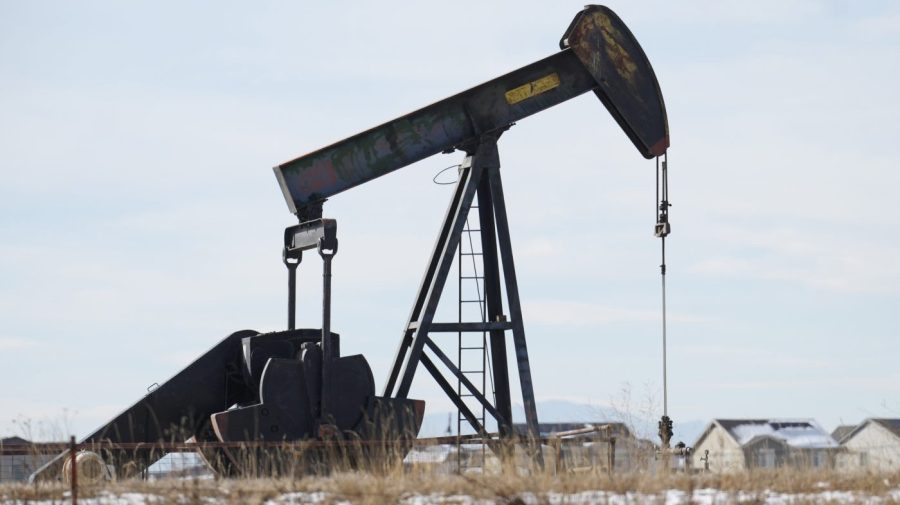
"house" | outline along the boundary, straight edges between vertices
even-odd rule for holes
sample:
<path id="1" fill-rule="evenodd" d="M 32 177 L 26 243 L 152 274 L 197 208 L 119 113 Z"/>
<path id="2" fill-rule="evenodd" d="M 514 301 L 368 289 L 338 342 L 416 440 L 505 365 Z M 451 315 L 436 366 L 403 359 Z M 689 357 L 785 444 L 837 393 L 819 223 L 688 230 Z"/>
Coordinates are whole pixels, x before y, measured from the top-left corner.
<path id="1" fill-rule="evenodd" d="M 714 472 L 732 472 L 745 470 L 784 467 L 811 468 L 833 468 L 839 447 L 838 443 L 812 419 L 713 419 L 693 446 L 692 466 L 701 469 L 707 468 Z"/>
<path id="2" fill-rule="evenodd" d="M 648 464 L 655 459 L 656 447 L 652 442 L 636 437 L 633 432 L 624 422 L 558 422 L 556 423 L 539 423 L 539 434 L 544 439 L 559 437 L 561 441 L 560 466 L 575 471 L 590 469 L 599 469 L 608 470 L 611 462 L 615 472 L 624 472 L 647 468 Z M 528 432 L 525 424 L 516 423 L 513 428 L 523 436 Z M 545 461 L 556 457 L 555 450 L 545 446 Z"/>
<path id="3" fill-rule="evenodd" d="M 57 444 L 49 444 L 33 443 L 20 437 L 14 436 L 0 439 L 0 482 L 25 481 L 32 472 L 54 457 L 58 452 Z"/>
<path id="4" fill-rule="evenodd" d="M 858 425 L 849 433 L 842 437 L 840 444 L 843 450 L 837 461 L 839 469 L 846 470 L 877 471 L 900 471 L 900 419 L 874 418 L 868 418 Z"/>

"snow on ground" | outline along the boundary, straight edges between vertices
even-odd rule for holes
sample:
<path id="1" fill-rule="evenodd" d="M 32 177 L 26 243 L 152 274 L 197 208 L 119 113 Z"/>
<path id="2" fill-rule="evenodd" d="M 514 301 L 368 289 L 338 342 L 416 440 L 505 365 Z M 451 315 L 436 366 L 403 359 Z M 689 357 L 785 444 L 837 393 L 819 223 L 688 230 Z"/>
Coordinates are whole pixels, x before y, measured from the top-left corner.
<path id="1" fill-rule="evenodd" d="M 486 505 L 517 503 L 528 505 L 580 505 L 591 504 L 624 505 L 646 504 L 659 505 L 713 505 L 750 504 L 784 505 L 814 503 L 831 504 L 855 504 L 880 505 L 900 502 L 900 487 L 882 496 L 850 491 L 826 491 L 794 494 L 769 491 L 759 492 L 729 492 L 712 489 L 696 489 L 691 495 L 679 490 L 669 490 L 658 494 L 636 493 L 619 493 L 607 491 L 587 491 L 575 493 L 548 493 L 544 494 L 522 493 L 517 495 L 492 499 L 477 498 L 466 495 L 429 494 L 425 495 L 411 494 L 402 497 L 399 503 L 405 505 Z M 107 493 L 94 498 L 79 499 L 79 505 L 149 505 L 163 502 L 157 495 L 137 493 L 111 494 Z M 266 505 L 316 505 L 320 504 L 353 505 L 351 501 L 333 499 L 329 494 L 322 492 L 295 492 L 282 495 L 266 502 Z M 61 505 L 69 502 L 67 497 L 61 500 L 47 501 L 30 501 L 28 505 Z M 207 505 L 226 504 L 226 499 L 206 498 Z M 1 500 L 0 505 L 19 505 L 20 502 Z"/>
<path id="2" fill-rule="evenodd" d="M 823 429 L 811 419 L 794 420 L 790 419 L 779 419 L 763 422 L 749 422 L 730 427 L 730 431 L 735 437 L 740 445 L 744 445 L 757 437 L 766 436 L 782 440 L 792 447 L 799 448 L 834 448 L 839 445 L 831 438 L 830 434 Z"/>

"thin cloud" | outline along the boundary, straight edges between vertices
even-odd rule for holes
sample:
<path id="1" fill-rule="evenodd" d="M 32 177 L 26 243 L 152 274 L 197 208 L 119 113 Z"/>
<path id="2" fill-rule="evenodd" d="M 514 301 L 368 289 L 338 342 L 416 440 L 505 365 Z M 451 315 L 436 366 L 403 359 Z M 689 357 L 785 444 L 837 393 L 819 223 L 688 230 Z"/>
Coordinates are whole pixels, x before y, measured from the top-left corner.
<path id="1" fill-rule="evenodd" d="M 716 277 L 747 278 L 790 282 L 832 291 L 850 293 L 896 293 L 900 288 L 900 268 L 894 259 L 900 255 L 900 248 L 867 240 L 848 240 L 843 237 L 833 236 L 829 237 L 803 228 L 784 227 L 767 231 L 732 227 L 709 229 L 710 234 L 722 242 L 735 246 L 731 252 L 715 254 L 695 262 L 690 268 L 691 272 Z"/>
<path id="2" fill-rule="evenodd" d="M 18 351 L 36 348 L 40 346 L 39 342 L 19 337 L 0 337 L 0 351 Z"/>
<path id="3" fill-rule="evenodd" d="M 681 346 L 676 349 L 678 355 L 688 358 L 688 362 L 708 360 L 714 360 L 720 363 L 730 363 L 734 364 L 744 362 L 765 363 L 767 368 L 775 367 L 792 370 L 826 369 L 833 368 L 836 364 L 835 360 L 811 355 L 808 351 L 797 351 L 780 349 L 776 350 L 735 345 L 731 346 L 708 344 L 700 346 Z"/>
<path id="4" fill-rule="evenodd" d="M 595 303 L 566 300 L 538 300 L 531 302 L 524 302 L 523 310 L 529 323 L 576 326 L 585 326 L 627 322 L 647 322 L 660 320 L 661 315 L 658 309 L 635 309 L 607 306 Z M 687 323 L 702 323 L 709 322 L 710 318 L 684 314 L 668 314 L 668 320 L 672 322 Z"/>
<path id="5" fill-rule="evenodd" d="M 900 391 L 900 374 L 890 374 L 890 375 L 822 378 L 800 379 L 794 378 L 782 380 L 760 380 L 703 382 L 692 386 L 704 389 L 731 390 L 735 389 L 744 390 L 771 390 L 794 391 L 800 388 L 863 388 L 870 391 L 895 392 Z"/>

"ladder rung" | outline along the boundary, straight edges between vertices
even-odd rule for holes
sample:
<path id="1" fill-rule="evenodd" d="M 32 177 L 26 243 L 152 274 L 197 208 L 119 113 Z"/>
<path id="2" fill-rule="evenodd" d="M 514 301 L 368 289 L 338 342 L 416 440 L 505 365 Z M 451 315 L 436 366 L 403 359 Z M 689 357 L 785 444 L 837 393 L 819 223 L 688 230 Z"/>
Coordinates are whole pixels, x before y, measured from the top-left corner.
<path id="1" fill-rule="evenodd" d="M 484 303 L 484 300 L 482 299 L 469 299 L 467 300 L 461 300 L 458 302 L 463 303 Z"/>
<path id="2" fill-rule="evenodd" d="M 460 253 L 460 255 L 465 256 L 480 256 L 484 254 L 481 252 L 462 252 L 464 253 Z"/>
<path id="3" fill-rule="evenodd" d="M 489 331 L 507 331 L 513 329 L 513 323 L 506 321 L 500 321 L 482 322 L 433 322 L 427 330 L 431 333 L 483 333 Z M 411 329 L 416 329 L 418 326 L 411 326 Z"/>
<path id="4" fill-rule="evenodd" d="M 460 350 L 483 350 L 486 348 L 482 346 L 480 347 L 459 347 Z"/>
<path id="5" fill-rule="evenodd" d="M 467 280 L 475 279 L 478 280 L 482 280 L 485 278 L 482 276 L 461 276 L 460 279 Z"/>
<path id="6" fill-rule="evenodd" d="M 462 370 L 461 373 L 466 374 L 483 374 L 486 373 L 482 370 Z"/>

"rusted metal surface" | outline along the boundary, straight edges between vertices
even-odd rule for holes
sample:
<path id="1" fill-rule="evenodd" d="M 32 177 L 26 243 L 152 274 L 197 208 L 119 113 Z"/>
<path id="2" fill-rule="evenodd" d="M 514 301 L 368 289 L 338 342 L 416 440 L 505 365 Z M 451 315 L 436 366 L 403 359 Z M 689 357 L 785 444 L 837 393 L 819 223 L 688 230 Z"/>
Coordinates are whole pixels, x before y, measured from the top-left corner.
<path id="1" fill-rule="evenodd" d="M 302 213 L 304 207 L 430 156 L 472 142 L 485 132 L 508 127 L 512 123 L 589 91 L 594 91 L 641 153 L 648 158 L 658 155 L 668 147 L 668 130 L 664 106 L 655 75 L 640 46 L 620 19 L 606 7 L 589 6 L 578 14 L 563 39 L 568 46 L 558 53 L 453 96 L 275 167 L 275 173 L 291 213 Z"/>
<path id="2" fill-rule="evenodd" d="M 590 5 L 577 15 L 560 44 L 561 49 L 571 48 L 598 85 L 593 90 L 632 141 L 641 154 L 648 159 L 663 154 L 669 146 L 669 134 L 665 106 L 656 76 L 643 50 L 628 28 L 614 12 L 603 6 Z"/>

